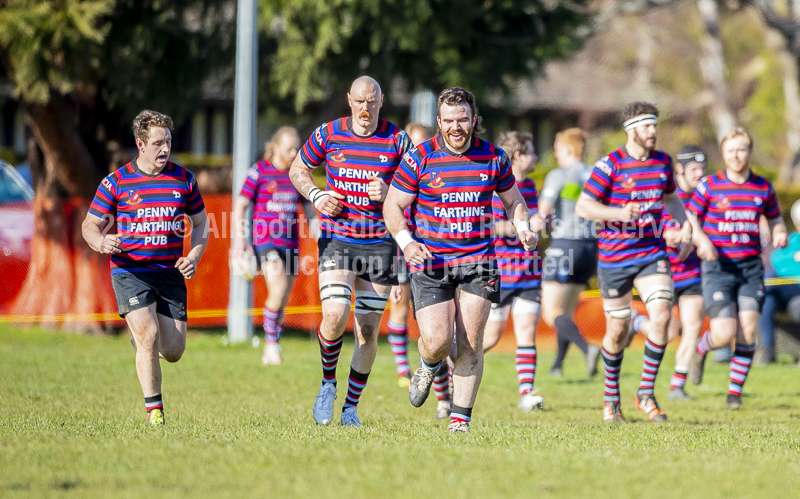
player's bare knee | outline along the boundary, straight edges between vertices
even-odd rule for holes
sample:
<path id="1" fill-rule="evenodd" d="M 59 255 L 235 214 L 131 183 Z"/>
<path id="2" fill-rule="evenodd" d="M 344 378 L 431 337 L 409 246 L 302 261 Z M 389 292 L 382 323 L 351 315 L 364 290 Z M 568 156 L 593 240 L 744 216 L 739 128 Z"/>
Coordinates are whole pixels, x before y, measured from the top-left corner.
<path id="1" fill-rule="evenodd" d="M 182 357 L 185 351 L 185 342 L 181 342 L 178 344 L 172 346 L 164 351 L 160 352 L 162 358 L 168 362 L 173 363 L 178 362 Z"/>

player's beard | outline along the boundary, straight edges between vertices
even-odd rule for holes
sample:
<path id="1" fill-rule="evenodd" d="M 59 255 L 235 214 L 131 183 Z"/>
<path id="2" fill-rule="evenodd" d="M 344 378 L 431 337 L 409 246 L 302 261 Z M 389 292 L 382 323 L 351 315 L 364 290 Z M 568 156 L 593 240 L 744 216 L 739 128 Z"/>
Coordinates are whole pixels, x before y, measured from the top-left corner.
<path id="1" fill-rule="evenodd" d="M 655 135 L 649 143 L 647 137 L 641 137 L 638 132 L 635 132 L 634 137 L 635 142 L 647 151 L 651 152 L 655 149 L 656 139 Z"/>
<path id="2" fill-rule="evenodd" d="M 473 133 L 472 129 L 468 131 L 462 129 L 460 133 L 456 133 L 456 135 L 461 135 L 461 138 L 457 142 L 453 139 L 451 137 L 452 132 L 447 132 L 443 134 L 446 142 L 452 149 L 457 150 L 461 149 L 471 140 Z"/>

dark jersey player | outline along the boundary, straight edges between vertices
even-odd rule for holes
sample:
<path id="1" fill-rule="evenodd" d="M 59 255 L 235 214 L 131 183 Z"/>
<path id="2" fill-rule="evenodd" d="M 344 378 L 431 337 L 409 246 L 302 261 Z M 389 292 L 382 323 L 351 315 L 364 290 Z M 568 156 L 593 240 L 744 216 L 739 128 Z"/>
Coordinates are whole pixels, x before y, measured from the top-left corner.
<path id="1" fill-rule="evenodd" d="M 773 247 L 785 247 L 787 243 L 787 231 L 780 212 L 775 191 L 769 181 L 753 173 L 750 168 L 750 158 L 753 148 L 752 138 L 746 130 L 737 127 L 720 142 L 725 170 L 704 178 L 698 185 L 689 204 L 690 220 L 695 230 L 694 239 L 702 264 L 703 297 L 706 313 L 710 319 L 710 330 L 698 342 L 690 373 L 693 382 L 698 383 L 702 380 L 703 367 L 706 354 L 714 348 L 728 344 L 735 338 L 735 351 L 730 363 L 730 382 L 728 390 L 727 405 L 735 410 L 742 406 L 741 393 L 753 360 L 756 329 L 764 299 L 764 270 L 761 258 L 760 219 L 765 217 L 772 232 Z"/>
<path id="2" fill-rule="evenodd" d="M 376 354 L 380 320 L 386 306 L 392 284 L 397 285 L 396 264 L 397 248 L 384 223 L 382 209 L 388 186 L 402 157 L 410 147 L 409 135 L 393 124 L 378 117 L 384 99 L 380 87 L 374 79 L 364 76 L 354 81 L 348 94 L 351 116 L 324 124 L 312 133 L 292 165 L 289 176 L 297 190 L 314 204 L 321 213 L 321 234 L 319 240 L 319 282 L 322 307 L 322 322 L 318 332 L 323 368 L 323 378 L 313 411 L 316 424 L 328 425 L 333 417 L 333 406 L 336 395 L 336 368 L 350 311 L 351 295 L 356 295 L 354 312 L 356 342 L 351 364 L 346 401 L 343 406 L 341 421 L 344 426 L 360 426 L 357 409 L 361 394 L 366 385 Z M 324 191 L 316 187 L 311 176 L 312 170 L 324 164 L 327 177 L 327 187 Z"/>
<path id="3" fill-rule="evenodd" d="M 120 317 L 124 317 L 132 334 L 136 355 L 136 370 L 145 399 L 148 425 L 164 424 L 164 417 L 159 356 L 169 362 L 177 362 L 184 352 L 186 340 L 187 294 L 184 279 L 190 279 L 194 274 L 208 240 L 206 211 L 196 180 L 191 172 L 170 161 L 172 120 L 168 116 L 145 109 L 134 119 L 133 130 L 139 154 L 134 160 L 105 178 L 98 189 L 82 227 L 83 237 L 93 250 L 111 255 L 111 277 Z M 183 257 L 183 236 L 186 231 L 185 216 L 192 221 L 190 252 Z M 108 232 L 115 221 L 118 231 L 112 234 Z"/>
<path id="4" fill-rule="evenodd" d="M 576 204 L 576 213 L 583 218 L 603 223 L 599 236 L 598 279 L 607 320 L 602 352 L 605 371 L 604 421 L 622 421 L 619 391 L 619 377 L 631 313 L 632 291 L 634 287 L 646 305 L 651 324 L 650 332 L 646 341 L 642 378 L 634 400 L 636 408 L 646 413 L 650 421 L 661 422 L 668 419 L 657 403 L 654 394 L 655 381 L 667 343 L 667 332 L 673 301 L 673 284 L 664 240 L 661 234 L 663 208 L 682 225 L 682 259 L 690 248 L 691 225 L 686 222 L 685 208 L 676 194 L 671 158 L 665 153 L 655 150 L 658 109 L 650 103 L 636 102 L 626 106 L 622 113 L 623 126 L 627 136 L 626 144 L 598 161 Z"/>
<path id="5" fill-rule="evenodd" d="M 409 387 L 410 403 L 419 408 L 427 398 L 437 370 L 448 355 L 455 334 L 458 352 L 453 375 L 454 392 L 450 426 L 451 433 L 469 432 L 469 422 L 483 371 L 483 333 L 492 302 L 498 302 L 500 280 L 494 256 L 491 199 L 497 191 L 526 249 L 535 248 L 535 235 L 530 231 L 528 211 L 516 185 L 507 155 L 500 149 L 474 135 L 480 128 L 474 96 L 462 88 L 452 87 L 439 94 L 437 122 L 440 130 L 435 137 L 407 153 L 393 180 L 384 207 L 387 224 L 410 266 L 414 306 L 421 337 L 418 345 L 421 358 Z M 415 231 L 414 236 L 409 231 L 403 212 L 410 205 Z"/>

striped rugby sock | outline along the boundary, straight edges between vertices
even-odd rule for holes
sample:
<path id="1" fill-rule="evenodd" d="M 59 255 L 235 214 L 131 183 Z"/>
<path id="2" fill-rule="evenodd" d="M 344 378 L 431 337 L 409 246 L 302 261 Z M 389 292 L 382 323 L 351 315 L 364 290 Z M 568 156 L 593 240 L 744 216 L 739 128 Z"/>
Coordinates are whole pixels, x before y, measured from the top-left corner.
<path id="1" fill-rule="evenodd" d="M 350 407 L 357 407 L 362 393 L 367 384 L 368 378 L 370 373 L 360 373 L 356 371 L 351 366 L 348 384 L 348 389 L 345 403 L 343 405 L 343 410 L 344 410 Z"/>
<path id="2" fill-rule="evenodd" d="M 448 368 L 448 364 L 444 361 L 437 371 L 433 383 L 433 387 L 437 400 L 449 400 L 450 396 L 450 386 Z"/>
<path id="3" fill-rule="evenodd" d="M 520 396 L 533 390 L 535 377 L 537 352 L 534 345 L 529 347 L 520 347 L 516 349 L 516 355 L 515 364 L 518 382 L 518 391 Z"/>
<path id="4" fill-rule="evenodd" d="M 450 419 L 451 423 L 464 422 L 468 423 L 471 422 L 471 416 L 473 408 L 464 408 L 459 406 L 453 405 L 451 410 L 451 414 Z"/>
<path id="5" fill-rule="evenodd" d="M 655 382 L 661 363 L 663 359 L 666 345 L 658 345 L 646 338 L 642 374 L 640 385 L 637 393 L 640 395 L 653 395 Z"/>
<path id="6" fill-rule="evenodd" d="M 604 395 L 604 402 L 620 402 L 619 381 L 621 370 L 621 366 L 624 354 L 624 350 L 615 354 L 609 352 L 602 347 L 601 352 L 603 359 L 605 380 Z"/>
<path id="7" fill-rule="evenodd" d="M 155 409 L 163 409 L 163 405 L 162 396 L 160 393 L 149 397 L 144 397 L 146 409 L 148 413 Z"/>
<path id="8" fill-rule="evenodd" d="M 684 366 L 676 366 L 674 374 L 670 377 L 670 389 L 684 388 L 686 382 L 686 378 L 688 374 L 688 368 Z"/>
<path id="9" fill-rule="evenodd" d="M 265 341 L 269 343 L 277 343 L 279 338 L 277 330 L 277 321 L 279 316 L 279 312 L 272 311 L 265 307 L 263 310 L 264 323 L 263 325 L 265 333 Z"/>
<path id="10" fill-rule="evenodd" d="M 320 349 L 323 373 L 323 383 L 331 383 L 336 384 L 336 371 L 343 342 L 343 336 L 336 340 L 330 341 L 324 339 L 318 329 L 318 337 Z"/>
<path id="11" fill-rule="evenodd" d="M 388 323 L 389 333 L 388 340 L 393 354 L 398 376 L 404 376 L 410 373 L 410 368 L 408 356 L 408 341 L 407 326 L 394 323 L 390 321 Z"/>
<path id="12" fill-rule="evenodd" d="M 696 350 L 699 355 L 705 355 L 711 351 L 717 349 L 717 346 L 714 345 L 711 339 L 711 333 L 708 329 L 701 337 L 701 338 L 697 344 Z"/>
<path id="13" fill-rule="evenodd" d="M 741 395 L 743 387 L 748 376 L 752 363 L 754 354 L 756 349 L 756 345 L 748 345 L 737 343 L 735 345 L 734 353 L 730 363 L 730 381 L 728 393 L 732 395 Z"/>
<path id="14" fill-rule="evenodd" d="M 644 322 L 649 320 L 649 317 L 646 315 L 640 314 L 642 315 L 638 315 L 633 319 L 633 323 L 632 326 L 635 332 L 637 333 L 641 333 L 641 327 Z"/>

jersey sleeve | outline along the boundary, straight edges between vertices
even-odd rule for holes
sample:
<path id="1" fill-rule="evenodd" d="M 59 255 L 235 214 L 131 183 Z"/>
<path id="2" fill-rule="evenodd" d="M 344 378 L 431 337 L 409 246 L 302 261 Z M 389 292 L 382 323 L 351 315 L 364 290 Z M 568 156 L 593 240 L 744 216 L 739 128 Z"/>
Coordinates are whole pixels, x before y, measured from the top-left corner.
<path id="1" fill-rule="evenodd" d="M 768 192 L 767 197 L 765 204 L 765 209 L 764 214 L 768 220 L 775 220 L 781 216 L 780 209 L 777 199 L 776 193 L 771 182 L 767 181 L 768 188 Z"/>
<path id="2" fill-rule="evenodd" d="M 605 204 L 609 201 L 613 184 L 614 166 L 607 155 L 596 163 L 590 177 L 583 188 L 583 192 L 596 201 Z"/>
<path id="3" fill-rule="evenodd" d="M 674 176 L 673 162 L 671 156 L 666 156 L 669 160 L 669 166 L 666 175 L 667 177 L 665 189 L 665 194 L 671 194 L 675 192 L 677 187 Z"/>
<path id="4" fill-rule="evenodd" d="M 402 160 L 396 171 L 391 183 L 392 186 L 404 192 L 412 194 L 417 194 L 419 187 L 419 179 L 421 164 L 421 159 L 414 149 L 407 151 L 403 156 Z"/>
<path id="5" fill-rule="evenodd" d="M 327 141 L 330 131 L 330 123 L 325 123 L 315 130 L 306 142 L 301 149 L 300 153 L 302 161 L 308 166 L 312 168 L 316 168 L 326 162 L 326 147 Z"/>
<path id="6" fill-rule="evenodd" d="M 541 194 L 540 199 L 553 205 L 559 197 L 565 185 L 566 176 L 563 168 L 556 168 L 546 175 Z"/>
<path id="7" fill-rule="evenodd" d="M 117 202 L 117 189 L 118 177 L 114 172 L 105 177 L 99 186 L 88 210 L 94 216 L 101 218 L 108 215 L 114 216 L 116 212 Z"/>
<path id="8" fill-rule="evenodd" d="M 186 203 L 185 213 L 190 216 L 196 215 L 202 212 L 205 208 L 204 201 L 200 192 L 196 178 L 191 174 L 189 174 L 189 194 Z"/>
<path id="9" fill-rule="evenodd" d="M 529 213 L 529 217 L 534 215 L 538 213 L 539 205 L 539 195 L 534 181 L 530 180 L 530 186 L 531 192 L 529 196 L 526 196 L 526 201 Z"/>
<path id="10" fill-rule="evenodd" d="M 709 191 L 708 176 L 700 181 L 691 198 L 687 207 L 690 213 L 697 217 L 701 224 L 707 214 L 710 196 Z"/>
<path id="11" fill-rule="evenodd" d="M 246 178 L 240 193 L 241 196 L 246 198 L 253 202 L 255 201 L 258 192 L 261 179 L 261 173 L 259 168 L 259 164 L 255 164 L 248 170 Z"/>
<path id="12" fill-rule="evenodd" d="M 400 129 L 395 137 L 398 155 L 402 158 L 413 146 L 411 140 L 409 136 L 404 130 Z"/>
<path id="13" fill-rule="evenodd" d="M 506 192 L 514 186 L 516 181 L 511 169 L 511 163 L 509 157 L 502 149 L 498 149 L 499 169 L 499 177 L 496 189 L 496 192 Z"/>

